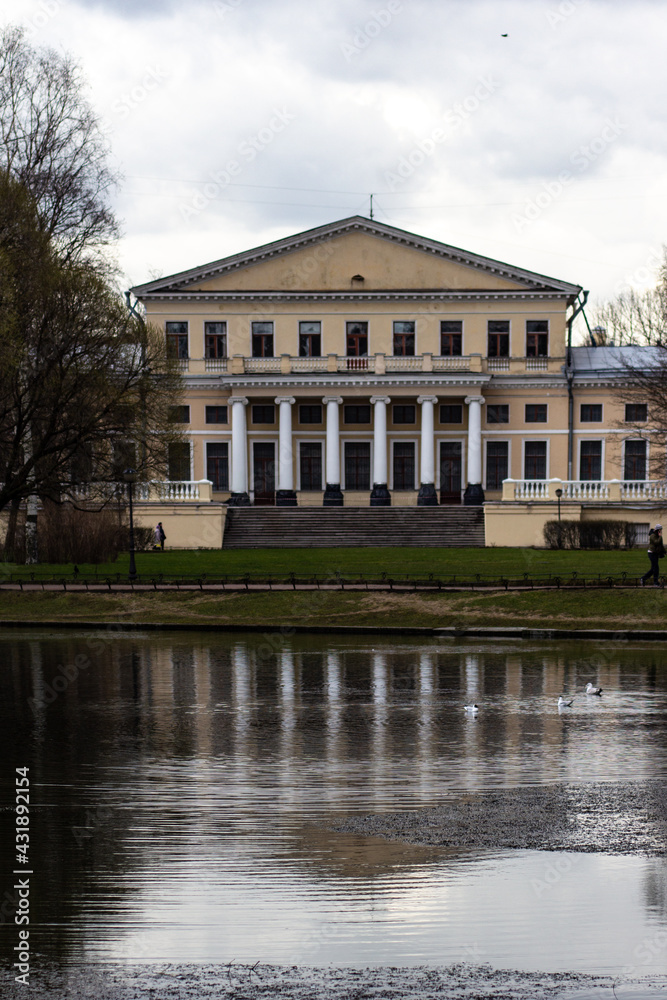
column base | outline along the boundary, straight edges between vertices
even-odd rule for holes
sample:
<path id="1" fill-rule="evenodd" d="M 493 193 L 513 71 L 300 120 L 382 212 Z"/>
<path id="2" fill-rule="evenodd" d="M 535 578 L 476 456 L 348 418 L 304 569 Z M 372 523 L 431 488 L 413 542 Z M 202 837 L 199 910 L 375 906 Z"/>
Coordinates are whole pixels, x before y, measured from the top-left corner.
<path id="1" fill-rule="evenodd" d="M 278 490 L 276 493 L 276 498 L 275 502 L 276 506 L 282 506 L 297 507 L 297 498 L 295 490 Z"/>
<path id="2" fill-rule="evenodd" d="M 344 506 L 344 500 L 342 492 L 340 488 L 340 484 L 328 484 L 327 482 L 323 498 L 323 506 Z"/>
<path id="3" fill-rule="evenodd" d="M 391 495 L 387 487 L 387 484 L 374 484 L 370 496 L 370 506 L 391 506 Z"/>
<path id="4" fill-rule="evenodd" d="M 463 495 L 463 505 L 468 506 L 481 506 L 485 500 L 485 495 L 481 484 L 468 484 Z"/>
<path id="5" fill-rule="evenodd" d="M 227 506 L 250 506 L 250 500 L 247 492 L 242 493 L 233 493 L 227 502 Z"/>
<path id="6" fill-rule="evenodd" d="M 430 483 L 420 485 L 417 501 L 417 506 L 438 506 L 438 499 L 434 484 Z"/>

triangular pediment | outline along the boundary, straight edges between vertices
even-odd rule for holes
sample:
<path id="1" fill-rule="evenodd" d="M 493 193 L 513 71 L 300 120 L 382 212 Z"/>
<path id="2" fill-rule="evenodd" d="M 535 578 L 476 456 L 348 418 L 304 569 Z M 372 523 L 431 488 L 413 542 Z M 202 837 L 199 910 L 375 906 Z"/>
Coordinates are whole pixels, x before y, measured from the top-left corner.
<path id="1" fill-rule="evenodd" d="M 577 286 L 522 269 L 361 217 L 353 217 L 199 267 L 136 287 L 132 291 L 139 297 L 192 294 L 196 296 L 241 293 L 316 293 L 447 292 L 494 293 L 551 292 L 559 296 L 575 297 L 581 289 Z"/>

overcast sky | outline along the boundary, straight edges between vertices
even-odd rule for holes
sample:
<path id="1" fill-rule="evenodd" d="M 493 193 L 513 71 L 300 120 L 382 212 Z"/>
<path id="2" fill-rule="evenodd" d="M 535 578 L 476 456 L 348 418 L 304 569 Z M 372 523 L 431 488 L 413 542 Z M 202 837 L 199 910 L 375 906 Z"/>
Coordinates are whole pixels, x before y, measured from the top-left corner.
<path id="1" fill-rule="evenodd" d="M 667 40 L 667 8 L 657 0 L 379 0 L 2 0 L 3 22 L 27 25 L 32 41 L 75 55 L 90 84 L 90 99 L 105 124 L 124 181 L 113 201 L 125 232 L 118 252 L 128 285 L 177 271 L 354 214 L 368 215 L 372 192 L 376 219 L 422 235 L 583 285 L 594 298 L 608 297 L 625 285 L 651 285 L 667 229 L 667 143 L 665 87 Z"/>

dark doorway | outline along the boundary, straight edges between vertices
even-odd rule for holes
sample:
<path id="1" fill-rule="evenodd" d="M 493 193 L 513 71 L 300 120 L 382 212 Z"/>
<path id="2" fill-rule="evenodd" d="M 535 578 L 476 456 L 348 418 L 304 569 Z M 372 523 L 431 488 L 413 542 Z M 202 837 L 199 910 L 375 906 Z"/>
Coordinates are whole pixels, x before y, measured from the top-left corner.
<path id="1" fill-rule="evenodd" d="M 462 447 L 461 442 L 444 441 L 440 442 L 440 503 L 444 505 L 457 505 L 461 503 L 462 468 Z"/>
<path id="2" fill-rule="evenodd" d="M 345 490 L 370 490 L 370 443 L 361 442 L 357 443 L 346 442 L 344 447 L 345 459 Z"/>
<path id="3" fill-rule="evenodd" d="M 253 474 L 254 504 L 260 506 L 275 506 L 275 445 L 271 443 L 253 443 Z"/>

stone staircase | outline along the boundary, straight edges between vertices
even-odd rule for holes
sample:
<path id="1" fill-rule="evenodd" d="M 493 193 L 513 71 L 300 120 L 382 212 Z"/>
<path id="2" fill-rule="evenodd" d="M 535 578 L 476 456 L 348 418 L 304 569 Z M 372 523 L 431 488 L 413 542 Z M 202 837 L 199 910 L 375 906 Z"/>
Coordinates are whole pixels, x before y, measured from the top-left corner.
<path id="1" fill-rule="evenodd" d="M 382 546 L 465 547 L 483 547 L 485 543 L 484 530 L 484 513 L 482 507 L 441 506 L 437 507 L 243 507 L 229 508 L 224 533 L 223 548 Z"/>

